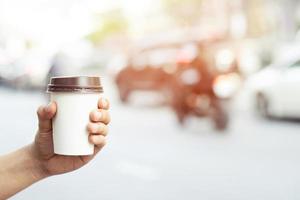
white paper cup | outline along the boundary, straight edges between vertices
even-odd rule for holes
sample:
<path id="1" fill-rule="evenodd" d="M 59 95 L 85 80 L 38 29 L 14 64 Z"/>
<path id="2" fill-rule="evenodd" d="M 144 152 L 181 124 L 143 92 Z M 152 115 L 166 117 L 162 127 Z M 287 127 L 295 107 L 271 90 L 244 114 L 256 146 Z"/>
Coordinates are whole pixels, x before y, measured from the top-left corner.
<path id="1" fill-rule="evenodd" d="M 97 108 L 98 99 L 101 97 L 102 89 L 101 83 L 99 77 L 94 77 L 81 76 L 77 77 L 55 77 L 51 78 L 50 83 L 47 90 L 50 94 L 51 101 L 57 102 L 57 111 L 55 116 L 52 121 L 53 137 L 54 153 L 62 155 L 90 155 L 94 153 L 94 145 L 89 142 L 88 137 L 87 125 L 89 121 L 89 113 L 93 110 Z"/>

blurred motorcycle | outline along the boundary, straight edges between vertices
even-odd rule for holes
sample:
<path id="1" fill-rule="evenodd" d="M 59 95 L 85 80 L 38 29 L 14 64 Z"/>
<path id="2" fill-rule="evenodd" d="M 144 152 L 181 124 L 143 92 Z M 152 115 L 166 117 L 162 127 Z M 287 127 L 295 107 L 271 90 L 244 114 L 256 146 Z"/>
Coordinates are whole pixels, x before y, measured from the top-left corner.
<path id="1" fill-rule="evenodd" d="M 177 70 L 173 75 L 172 81 L 170 81 L 170 89 L 172 97 L 171 100 L 171 105 L 175 112 L 180 123 L 183 124 L 189 115 L 194 115 L 200 117 L 210 117 L 213 121 L 217 129 L 222 130 L 226 129 L 229 119 L 228 114 L 222 104 L 221 100 L 215 93 L 213 89 L 213 85 L 215 77 L 208 69 L 204 62 L 197 60 L 189 64 L 179 64 Z"/>
<path id="2" fill-rule="evenodd" d="M 220 56 L 216 57 L 216 49 L 213 49 L 211 44 L 207 45 L 203 45 L 193 46 L 186 46 L 189 48 L 183 48 L 178 57 L 176 69 L 169 84 L 171 95 L 170 102 L 171 106 L 175 112 L 180 123 L 183 124 L 188 116 L 206 117 L 210 117 L 214 123 L 216 129 L 220 130 L 224 130 L 227 128 L 229 121 L 229 115 L 227 111 L 227 105 L 228 101 L 237 91 L 241 83 L 241 77 L 237 71 L 238 67 L 235 57 L 228 50 Z M 217 67 L 220 61 L 225 61 L 221 62 L 223 70 L 219 70 Z"/>

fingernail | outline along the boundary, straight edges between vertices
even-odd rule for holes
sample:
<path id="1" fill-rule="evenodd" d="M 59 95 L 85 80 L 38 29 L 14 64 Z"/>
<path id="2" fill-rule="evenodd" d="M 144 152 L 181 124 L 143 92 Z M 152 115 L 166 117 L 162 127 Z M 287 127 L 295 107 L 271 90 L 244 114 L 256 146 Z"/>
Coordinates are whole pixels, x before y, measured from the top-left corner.
<path id="1" fill-rule="evenodd" d="M 102 103 L 103 107 L 107 107 L 108 103 L 106 99 L 102 99 Z"/>
<path id="2" fill-rule="evenodd" d="M 51 112 L 51 106 L 52 102 L 51 102 L 46 106 L 45 111 L 47 112 Z"/>

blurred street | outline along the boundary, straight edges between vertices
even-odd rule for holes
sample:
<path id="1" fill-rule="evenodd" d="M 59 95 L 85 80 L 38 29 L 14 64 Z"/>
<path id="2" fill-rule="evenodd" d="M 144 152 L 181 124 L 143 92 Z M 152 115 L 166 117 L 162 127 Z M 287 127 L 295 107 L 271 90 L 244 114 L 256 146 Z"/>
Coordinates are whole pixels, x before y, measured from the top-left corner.
<path id="1" fill-rule="evenodd" d="M 0 200 L 12 196 L 12 200 L 83 200 L 286 200 L 296 200 L 300 199 L 300 46 L 300 1 L 296 0 L 89 0 L 53 0 L 37 1 L 0 0 L 0 182 Z M 100 92 L 103 83 L 106 98 L 110 100 L 112 121 L 109 125 L 108 143 L 98 156 L 80 170 L 42 180 L 30 187 L 23 185 L 24 190 L 15 196 L 14 184 L 22 184 L 21 177 L 28 174 L 26 160 L 20 164 L 13 164 L 22 156 L 4 156 L 9 152 L 17 150 L 34 140 L 38 125 L 36 111 L 40 105 L 48 104 L 49 98 L 45 88 L 56 88 L 55 92 L 67 92 L 60 105 L 61 123 L 83 125 L 79 109 L 63 111 L 66 104 L 82 109 L 89 105 L 89 101 L 79 104 L 81 97 L 65 99 L 72 92 Z M 73 126 L 65 126 L 76 130 L 63 131 L 62 138 L 67 138 L 67 144 L 62 147 L 73 147 L 77 152 L 79 145 L 68 140 L 87 142 L 76 137 L 84 133 Z M 74 121 L 64 119 L 65 114 L 74 117 Z M 64 166 L 61 161 L 55 161 L 58 167 Z M 71 168 L 75 166 L 73 162 L 67 162 Z M 5 180 L 15 180 L 11 185 Z M 7 171 L 12 172 L 6 179 Z M 96 129 L 100 132 L 106 128 Z"/>
<path id="2" fill-rule="evenodd" d="M 299 199 L 300 179 L 300 159 L 299 154 L 300 124 L 290 121 L 271 121 L 258 117 L 244 105 L 243 94 L 236 99 L 231 114 L 231 123 L 229 129 L 223 133 L 218 133 L 211 127 L 208 119 L 190 119 L 184 128 L 180 127 L 173 112 L 166 107 L 146 107 L 139 105 L 126 106 L 119 103 L 116 88 L 107 79 L 104 84 L 106 95 L 111 101 L 111 110 L 112 120 L 108 144 L 95 160 L 81 170 L 60 176 L 56 176 L 39 182 L 11 199 L 23 199 L 87 199 L 92 200 L 105 199 L 126 199 L 130 200 L 139 199 L 148 200 L 161 199 L 165 200 L 198 199 L 218 200 L 223 199 L 237 200 L 244 199 L 249 200 L 278 199 Z M 37 122 L 35 114 L 37 107 L 47 101 L 41 92 L 34 92 L 18 91 L 0 87 L 1 133 L 0 131 L 1 150 L 0 155 L 16 149 L 32 141 L 37 127 Z"/>

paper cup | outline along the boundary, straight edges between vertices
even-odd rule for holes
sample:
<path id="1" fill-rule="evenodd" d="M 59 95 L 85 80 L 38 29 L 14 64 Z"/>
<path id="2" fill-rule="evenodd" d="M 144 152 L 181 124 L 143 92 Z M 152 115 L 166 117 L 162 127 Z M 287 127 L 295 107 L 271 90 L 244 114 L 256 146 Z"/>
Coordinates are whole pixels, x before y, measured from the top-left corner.
<path id="1" fill-rule="evenodd" d="M 89 142 L 88 137 L 87 125 L 89 121 L 89 114 L 92 110 L 97 109 L 98 100 L 101 96 L 103 91 L 100 80 L 100 77 L 77 76 L 75 77 L 55 77 L 51 78 L 47 91 L 50 95 L 51 100 L 57 103 L 57 111 L 55 116 L 52 121 L 53 137 L 54 153 L 62 155 L 90 155 L 94 153 L 94 145 Z"/>

